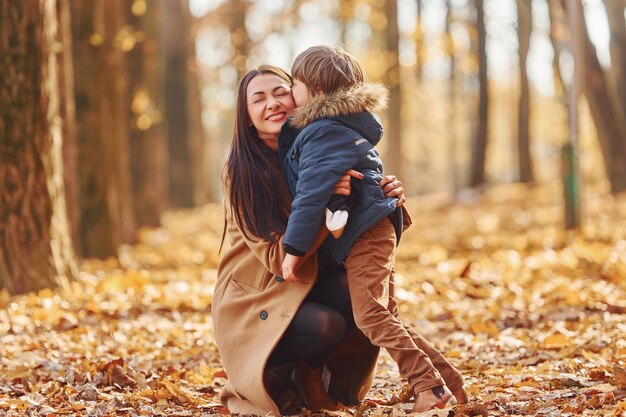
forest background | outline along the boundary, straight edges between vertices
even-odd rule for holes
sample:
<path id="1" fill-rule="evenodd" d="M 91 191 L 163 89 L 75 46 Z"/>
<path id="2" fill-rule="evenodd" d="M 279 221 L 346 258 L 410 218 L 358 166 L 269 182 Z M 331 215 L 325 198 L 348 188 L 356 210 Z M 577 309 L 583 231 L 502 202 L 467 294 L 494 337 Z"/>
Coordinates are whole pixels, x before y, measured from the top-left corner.
<path id="1" fill-rule="evenodd" d="M 10 413 L 129 413 L 134 410 L 175 415 L 221 412 L 215 398 L 225 376 L 212 340 L 209 312 L 223 222 L 221 210 L 221 172 L 232 133 L 233 111 L 237 82 L 246 70 L 267 62 L 288 69 L 295 54 L 314 44 L 340 45 L 356 56 L 370 79 L 390 87 L 390 107 L 382 115 L 386 139 L 380 144 L 386 171 L 401 178 L 416 222 L 403 241 L 398 262 L 403 312 L 465 371 L 473 397 L 495 415 L 561 413 L 616 416 L 625 411 L 626 309 L 626 6 L 623 0 L 280 0 L 114 0 L 2 0 L 0 11 L 0 252 L 0 409 Z M 366 408 L 348 411 L 353 414 L 397 413 L 402 402 L 389 393 L 402 387 L 396 372 L 383 355 L 381 377 Z"/>

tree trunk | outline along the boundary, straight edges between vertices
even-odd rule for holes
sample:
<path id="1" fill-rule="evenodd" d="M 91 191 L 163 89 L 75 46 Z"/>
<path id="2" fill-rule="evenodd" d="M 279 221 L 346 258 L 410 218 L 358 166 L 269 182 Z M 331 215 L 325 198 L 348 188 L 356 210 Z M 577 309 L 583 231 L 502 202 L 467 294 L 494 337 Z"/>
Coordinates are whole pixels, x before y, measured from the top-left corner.
<path id="1" fill-rule="evenodd" d="M 616 117 L 621 118 L 621 124 L 626 125 L 626 24 L 624 16 L 624 10 L 626 6 L 626 1 L 622 0 L 604 0 L 607 14 L 610 32 L 610 45 L 611 67 L 610 73 L 615 87 L 615 93 L 614 98 L 617 112 Z"/>
<path id="2" fill-rule="evenodd" d="M 126 25 L 126 11 L 123 3 L 93 0 L 71 3 L 73 20 L 75 76 L 75 93 L 77 109 L 79 161 L 78 173 L 80 188 L 81 247 L 84 256 L 105 257 L 115 255 L 120 244 L 132 242 L 135 232 L 135 225 L 132 207 L 128 143 L 128 122 L 129 102 L 126 55 L 135 45 L 134 35 Z"/>
<path id="3" fill-rule="evenodd" d="M 229 12 L 230 17 L 229 21 L 229 25 L 231 33 L 231 44 L 233 52 L 232 61 L 237 70 L 238 80 L 241 79 L 247 70 L 246 61 L 249 55 L 250 42 L 245 23 L 246 16 L 250 3 L 245 0 L 231 0 Z"/>
<path id="4" fill-rule="evenodd" d="M 349 23 L 354 15 L 354 9 L 355 7 L 354 0 L 347 0 L 338 2 L 338 23 L 340 26 L 340 45 L 346 46 L 348 41 L 347 36 L 347 32 Z M 296 16 L 298 15 L 296 10 Z"/>
<path id="5" fill-rule="evenodd" d="M 474 0 L 476 12 L 476 28 L 478 36 L 477 43 L 479 89 L 479 98 L 478 121 L 472 147 L 471 178 L 469 183 L 473 186 L 477 186 L 483 184 L 485 180 L 485 168 L 486 154 L 488 139 L 488 90 L 487 67 L 486 44 L 486 30 L 484 16 L 483 0 Z"/>
<path id="6" fill-rule="evenodd" d="M 385 15 L 387 18 L 387 26 L 385 34 L 385 41 L 387 70 L 385 74 L 384 83 L 389 89 L 389 102 L 387 122 L 385 129 L 385 138 L 388 151 L 385 156 L 385 171 L 400 178 L 404 178 L 403 171 L 402 131 L 400 78 L 401 77 L 399 59 L 399 37 L 397 1 L 395 0 L 385 2 Z"/>
<path id="7" fill-rule="evenodd" d="M 425 37 L 423 25 L 423 0 L 416 0 L 417 11 L 416 16 L 416 27 L 414 36 L 415 38 L 416 70 L 416 77 L 419 83 L 421 82 L 423 77 L 423 66 L 425 54 Z M 446 2 L 448 10 L 452 7 Z M 445 24 L 449 25 L 448 20 Z M 448 11 L 448 15 L 450 14 Z"/>
<path id="8" fill-rule="evenodd" d="M 626 152 L 624 148 L 626 133 L 619 123 L 619 119 L 616 115 L 616 109 L 611 104 L 607 83 L 604 77 L 604 73 L 597 56 L 595 47 L 586 35 L 586 49 L 585 94 L 589 102 L 591 112 L 599 139 L 612 192 L 616 193 L 626 190 Z"/>
<path id="9" fill-rule="evenodd" d="M 192 176 L 194 185 L 193 196 L 195 206 L 204 204 L 209 201 L 218 202 L 221 198 L 221 175 L 209 175 L 209 166 L 213 163 L 210 159 L 212 155 L 209 153 L 210 145 L 208 136 L 202 120 L 202 114 L 203 108 L 201 92 L 200 71 L 195 51 L 196 43 L 196 34 L 199 24 L 197 20 L 189 12 L 189 8 L 185 7 L 188 18 L 191 23 L 190 35 L 187 40 L 188 51 L 188 71 L 187 84 L 188 116 L 192 149 L 193 169 Z M 215 163 L 221 169 L 222 161 Z M 220 155 L 213 156 L 218 159 Z"/>
<path id="10" fill-rule="evenodd" d="M 549 34 L 554 53 L 552 63 L 555 87 L 555 95 L 564 101 L 565 87 L 561 72 L 559 60 L 562 51 L 565 47 L 561 34 L 566 25 L 563 7 L 559 0 L 547 0 L 550 23 L 550 29 Z"/>
<path id="11" fill-rule="evenodd" d="M 164 112 L 164 88 L 165 84 L 163 68 L 160 61 L 162 47 L 159 41 L 160 23 L 165 17 L 160 3 L 152 2 L 144 8 L 132 8 L 133 0 L 129 0 L 128 8 L 129 12 L 128 20 L 133 29 L 142 32 L 145 37 L 128 55 L 129 71 L 131 90 L 131 110 L 129 114 L 131 167 L 133 192 L 133 210 L 138 226 L 159 226 L 160 217 L 166 206 L 167 172 L 167 152 L 165 136 L 166 128 L 163 118 Z"/>
<path id="12" fill-rule="evenodd" d="M 530 182 L 534 180 L 530 150 L 530 136 L 529 132 L 530 122 L 530 111 L 529 84 L 527 71 L 526 67 L 531 34 L 532 30 L 532 10 L 531 3 L 527 0 L 517 0 L 518 24 L 519 57 L 520 73 L 520 96 L 518 114 L 518 150 L 519 180 L 522 182 Z"/>
<path id="13" fill-rule="evenodd" d="M 192 56 L 191 43 L 188 35 L 191 22 L 186 1 L 177 1 L 163 0 L 166 19 L 163 20 L 162 39 L 165 52 L 165 114 L 167 126 L 167 137 L 169 161 L 168 175 L 169 179 L 169 187 L 168 192 L 170 207 L 192 207 L 194 203 L 194 191 L 196 187 L 193 176 L 194 168 L 194 143 L 199 143 L 197 127 L 192 126 L 189 106 L 191 102 L 188 94 L 199 94 L 199 90 L 195 92 L 190 91 L 190 77 L 196 74 L 189 71 Z"/>
<path id="14" fill-rule="evenodd" d="M 454 44 L 451 32 L 451 28 L 453 19 L 453 7 L 450 0 L 446 0 L 445 36 L 447 44 L 446 51 L 450 64 L 450 77 L 448 81 L 448 107 L 449 128 L 448 135 L 448 176 L 451 190 L 454 195 L 460 189 L 457 158 L 459 147 L 457 143 L 458 138 L 457 131 L 457 110 L 456 112 L 458 78 L 456 72 L 456 60 Z"/>
<path id="15" fill-rule="evenodd" d="M 598 58 L 595 47 L 589 38 L 585 22 L 581 26 L 582 33 L 579 35 L 585 40 L 585 49 L 584 92 L 587 98 L 599 141 L 601 150 L 604 158 L 607 175 L 613 193 L 621 192 L 626 190 L 626 128 L 619 110 L 616 105 L 616 100 L 611 98 L 617 96 L 613 86 L 606 81 L 605 74 Z M 569 13 L 571 7 L 583 7 L 581 3 L 572 1 L 573 2 L 565 2 L 565 10 Z"/>
<path id="16" fill-rule="evenodd" d="M 136 41 L 135 34 L 128 33 L 127 18 L 127 12 L 122 2 L 103 2 L 102 12 L 104 17 L 105 33 L 112 36 L 112 46 L 102 68 L 105 75 L 105 85 L 111 88 L 102 92 L 104 97 L 108 94 L 112 98 L 103 100 L 103 127 L 110 126 L 111 130 L 110 136 L 103 136 L 103 140 L 112 142 L 113 146 L 104 146 L 105 151 L 110 152 L 107 156 L 110 165 L 109 180 L 112 186 L 108 189 L 109 197 L 109 208 L 115 221 L 114 226 L 119 237 L 120 243 L 132 243 L 135 238 L 136 225 L 132 207 L 132 190 L 130 170 L 129 133 L 128 115 L 130 111 L 130 100 L 127 63 L 127 55 Z"/>
<path id="17" fill-rule="evenodd" d="M 3 2 L 0 6 L 0 47 L 2 54 L 3 81 L 0 85 L 0 94 L 3 104 L 0 108 L 0 258 L 0 286 L 15 294 L 54 286 L 75 277 L 76 265 L 68 226 L 63 183 L 62 150 L 62 131 L 60 115 L 60 97 L 56 48 L 58 25 L 56 1 L 23 0 L 19 2 Z"/>
<path id="18" fill-rule="evenodd" d="M 69 0 L 58 0 L 57 7 L 57 13 L 59 21 L 58 43 L 64 46 L 59 54 L 59 66 L 60 100 L 61 104 L 60 115 L 63 122 L 63 152 L 64 180 L 67 211 L 74 251 L 81 257 L 80 237 L 79 233 L 80 229 L 79 186 L 77 177 L 78 161 L 77 124 L 74 90 L 74 65 L 72 51 L 72 32 Z"/>

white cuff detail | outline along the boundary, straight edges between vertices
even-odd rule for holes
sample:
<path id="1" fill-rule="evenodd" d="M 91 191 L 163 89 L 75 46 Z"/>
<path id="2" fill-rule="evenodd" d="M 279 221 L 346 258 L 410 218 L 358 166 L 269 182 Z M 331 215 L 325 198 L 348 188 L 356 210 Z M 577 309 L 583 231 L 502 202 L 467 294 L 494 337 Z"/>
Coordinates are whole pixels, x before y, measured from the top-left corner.
<path id="1" fill-rule="evenodd" d="M 327 207 L 326 212 L 326 226 L 329 230 L 335 239 L 338 239 L 342 234 L 348 219 L 349 213 L 345 210 L 339 210 L 335 212 L 331 212 Z"/>

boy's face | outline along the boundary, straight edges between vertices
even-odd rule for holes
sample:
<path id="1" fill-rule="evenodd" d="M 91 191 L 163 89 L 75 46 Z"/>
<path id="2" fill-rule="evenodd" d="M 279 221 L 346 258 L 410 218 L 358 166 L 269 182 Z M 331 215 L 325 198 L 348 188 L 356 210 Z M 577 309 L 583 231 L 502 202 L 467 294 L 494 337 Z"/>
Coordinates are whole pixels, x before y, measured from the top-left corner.
<path id="1" fill-rule="evenodd" d="M 298 80 L 294 78 L 294 84 L 292 88 L 292 92 L 293 98 L 297 107 L 299 107 L 308 104 L 313 98 L 305 84 Z"/>

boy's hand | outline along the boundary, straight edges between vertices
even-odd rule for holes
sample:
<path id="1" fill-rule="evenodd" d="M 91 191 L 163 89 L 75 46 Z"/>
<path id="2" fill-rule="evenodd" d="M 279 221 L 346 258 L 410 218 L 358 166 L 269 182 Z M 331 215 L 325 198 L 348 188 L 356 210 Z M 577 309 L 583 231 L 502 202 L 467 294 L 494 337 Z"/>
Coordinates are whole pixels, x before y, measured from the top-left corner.
<path id="1" fill-rule="evenodd" d="M 299 262 L 300 257 L 290 254 L 286 254 L 282 267 L 283 277 L 286 281 L 291 282 L 297 282 L 298 278 L 294 275 L 297 268 L 298 260 Z"/>

